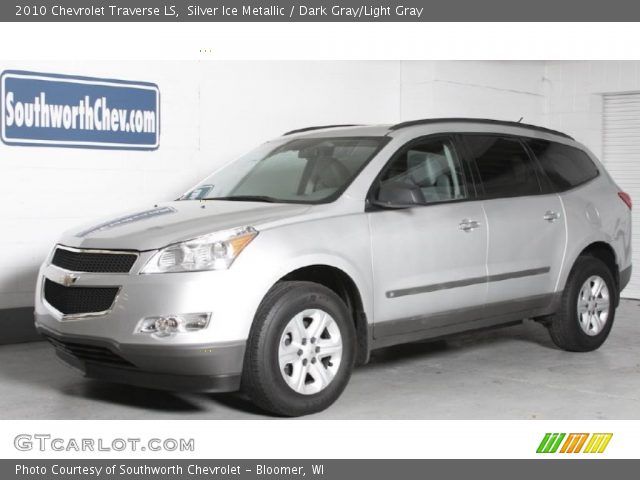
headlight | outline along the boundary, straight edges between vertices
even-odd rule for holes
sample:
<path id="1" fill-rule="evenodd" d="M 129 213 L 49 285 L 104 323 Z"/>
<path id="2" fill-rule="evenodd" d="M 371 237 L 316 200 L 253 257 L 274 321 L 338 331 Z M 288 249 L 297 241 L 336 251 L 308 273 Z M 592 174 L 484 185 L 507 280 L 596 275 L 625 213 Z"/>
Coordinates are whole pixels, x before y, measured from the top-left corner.
<path id="1" fill-rule="evenodd" d="M 176 244 L 170 245 L 158 251 L 147 263 L 141 273 L 145 274 L 216 270 L 228 269 L 239 254 L 255 237 L 259 233 L 252 227 L 243 227 L 214 233 Z"/>

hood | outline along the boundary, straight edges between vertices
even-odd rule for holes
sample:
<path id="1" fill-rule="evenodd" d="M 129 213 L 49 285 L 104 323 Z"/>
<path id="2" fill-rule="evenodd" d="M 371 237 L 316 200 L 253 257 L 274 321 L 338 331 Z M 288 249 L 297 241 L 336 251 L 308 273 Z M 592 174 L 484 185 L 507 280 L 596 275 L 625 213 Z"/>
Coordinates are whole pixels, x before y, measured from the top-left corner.
<path id="1" fill-rule="evenodd" d="M 170 244 L 218 231 L 241 226 L 252 226 L 257 229 L 289 223 L 310 209 L 310 205 L 277 204 L 250 202 L 222 201 L 177 201 L 157 205 L 152 208 L 128 212 L 84 225 L 66 232 L 60 242 L 64 245 L 81 248 L 126 249 L 143 251 L 161 248 Z"/>

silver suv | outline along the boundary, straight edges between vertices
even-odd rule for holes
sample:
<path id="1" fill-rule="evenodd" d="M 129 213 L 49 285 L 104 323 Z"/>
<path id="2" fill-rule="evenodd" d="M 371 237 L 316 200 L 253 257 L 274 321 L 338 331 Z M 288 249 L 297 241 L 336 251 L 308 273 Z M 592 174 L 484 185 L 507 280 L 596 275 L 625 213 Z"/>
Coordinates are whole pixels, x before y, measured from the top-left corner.
<path id="1" fill-rule="evenodd" d="M 336 400 L 347 385 L 354 364 L 366 364 L 373 349 L 535 319 L 547 326 L 554 344 L 568 351 L 591 351 L 601 346 L 611 330 L 620 293 L 631 276 L 631 198 L 619 189 L 594 155 L 566 134 L 521 123 L 462 118 L 418 120 L 390 126 L 326 126 L 288 132 L 211 175 L 178 200 L 84 226 L 65 233 L 39 270 L 35 308 L 37 329 L 53 343 L 60 357 L 89 377 L 156 388 L 210 391 L 245 391 L 261 408 L 279 415 L 295 416 L 320 411 Z"/>

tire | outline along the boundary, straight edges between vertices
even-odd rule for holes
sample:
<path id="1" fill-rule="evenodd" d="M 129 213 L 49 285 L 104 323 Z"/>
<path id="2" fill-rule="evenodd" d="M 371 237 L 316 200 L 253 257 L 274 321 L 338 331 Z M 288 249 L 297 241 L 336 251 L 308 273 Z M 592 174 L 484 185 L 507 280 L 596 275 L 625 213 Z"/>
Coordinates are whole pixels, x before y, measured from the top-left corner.
<path id="1" fill-rule="evenodd" d="M 563 293 L 559 310 L 552 318 L 549 327 L 549 332 L 552 340 L 558 347 L 567 351 L 578 352 L 584 352 L 596 350 L 602 345 L 607 338 L 613 325 L 618 295 L 617 287 L 611 271 L 607 265 L 596 257 L 585 255 L 578 258 L 569 276 Z M 608 293 L 606 300 L 602 298 L 590 303 L 581 299 L 581 292 L 585 286 L 584 292 L 593 292 L 596 287 L 597 279 L 602 279 Z M 604 322 L 601 320 L 602 316 L 597 310 L 598 306 L 605 305 L 608 301 L 608 313 Z M 579 300 L 584 305 L 587 310 L 583 315 L 579 316 L 578 309 Z M 597 318 L 589 319 L 589 313 L 595 311 Z M 587 281 L 593 288 L 585 287 Z M 598 323 L 600 328 L 595 328 Z"/>
<path id="2" fill-rule="evenodd" d="M 350 378 L 356 355 L 356 335 L 353 321 L 345 304 L 333 291 L 319 284 L 301 281 L 283 281 L 275 285 L 266 295 L 257 311 L 247 344 L 243 372 L 242 389 L 257 406 L 271 413 L 282 416 L 301 416 L 321 411 L 333 404 L 342 393 Z M 314 330 L 325 323 L 332 326 L 322 330 L 316 340 Z M 341 352 L 329 354 L 338 350 L 338 340 L 341 340 Z M 300 320 L 306 331 L 300 328 Z"/>

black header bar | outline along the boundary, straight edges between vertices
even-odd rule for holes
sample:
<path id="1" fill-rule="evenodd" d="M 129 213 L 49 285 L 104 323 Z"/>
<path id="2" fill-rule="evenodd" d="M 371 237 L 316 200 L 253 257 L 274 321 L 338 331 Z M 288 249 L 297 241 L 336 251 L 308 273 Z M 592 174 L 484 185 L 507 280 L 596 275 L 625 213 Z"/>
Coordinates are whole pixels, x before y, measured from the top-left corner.
<path id="1" fill-rule="evenodd" d="M 620 21 L 631 22 L 640 20 L 640 3 L 626 0 L 392 0 L 89 0 L 3 0 L 0 4 L 0 22 L 408 22 L 481 21 L 485 22 L 596 21 Z"/>

